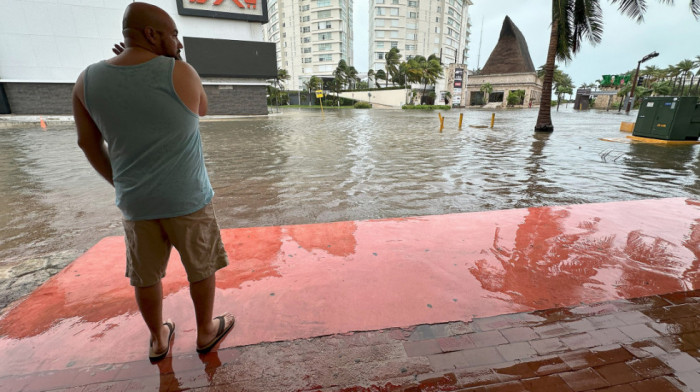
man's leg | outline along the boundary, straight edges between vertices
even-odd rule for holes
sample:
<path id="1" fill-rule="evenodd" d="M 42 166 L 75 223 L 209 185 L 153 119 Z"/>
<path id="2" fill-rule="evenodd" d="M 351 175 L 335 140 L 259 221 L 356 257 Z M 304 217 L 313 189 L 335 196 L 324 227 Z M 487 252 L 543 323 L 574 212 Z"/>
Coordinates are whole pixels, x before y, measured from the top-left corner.
<path id="1" fill-rule="evenodd" d="M 163 324 L 162 313 L 162 299 L 163 301 L 162 285 L 159 280 L 158 283 L 154 285 L 146 287 L 135 287 L 135 295 L 138 306 L 142 316 L 151 334 L 153 341 L 153 346 L 154 352 L 159 353 L 165 351 L 168 346 L 169 328 Z"/>
<path id="2" fill-rule="evenodd" d="M 197 282 L 190 283 L 190 294 L 194 305 L 197 327 L 197 338 L 196 342 L 197 346 L 202 346 L 208 343 L 216 336 L 218 329 L 218 323 L 213 320 L 213 309 L 215 293 L 215 274 L 210 275 L 212 276 Z"/>

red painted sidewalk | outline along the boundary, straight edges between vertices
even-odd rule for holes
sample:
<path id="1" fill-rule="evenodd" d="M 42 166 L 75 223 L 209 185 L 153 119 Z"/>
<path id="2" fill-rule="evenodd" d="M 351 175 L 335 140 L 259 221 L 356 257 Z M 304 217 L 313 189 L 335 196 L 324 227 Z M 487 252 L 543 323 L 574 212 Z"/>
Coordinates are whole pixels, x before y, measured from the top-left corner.
<path id="1" fill-rule="evenodd" d="M 221 232 L 232 264 L 217 274 L 217 312 L 233 311 L 239 322 L 221 346 L 220 350 L 232 347 L 344 333 L 459 321 L 533 310 L 691 290 L 696 289 L 700 243 L 700 203 L 683 199 L 653 200 L 523 209 L 408 218 L 260 228 L 228 229 Z M 124 274 L 124 246 L 122 237 L 110 237 L 101 242 L 3 315 L 0 321 L 0 377 L 145 360 L 148 336 Z M 164 315 L 177 321 L 175 356 L 194 354 L 194 317 L 182 268 L 175 252 L 164 282 Z"/>

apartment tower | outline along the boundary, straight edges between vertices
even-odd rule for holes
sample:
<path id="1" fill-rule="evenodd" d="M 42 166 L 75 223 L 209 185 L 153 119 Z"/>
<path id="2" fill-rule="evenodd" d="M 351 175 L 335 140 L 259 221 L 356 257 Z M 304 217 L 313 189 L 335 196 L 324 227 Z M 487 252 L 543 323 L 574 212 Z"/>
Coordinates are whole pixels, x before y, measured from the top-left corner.
<path id="1" fill-rule="evenodd" d="M 304 89 L 304 83 L 314 76 L 331 79 L 338 63 L 342 58 L 349 65 L 353 64 L 352 48 L 353 44 L 353 0 L 268 0 L 269 23 L 264 26 L 265 40 L 276 43 L 277 65 L 278 69 L 286 69 L 290 77 L 285 86 L 289 90 L 297 90 Z"/>
<path id="2" fill-rule="evenodd" d="M 370 0 L 369 55 L 369 67 L 377 71 L 385 68 L 384 54 L 394 47 L 399 48 L 403 61 L 419 55 L 426 57 L 434 54 L 440 58 L 443 64 L 467 64 L 467 59 L 471 24 L 467 7 L 473 4 L 471 0 Z"/>

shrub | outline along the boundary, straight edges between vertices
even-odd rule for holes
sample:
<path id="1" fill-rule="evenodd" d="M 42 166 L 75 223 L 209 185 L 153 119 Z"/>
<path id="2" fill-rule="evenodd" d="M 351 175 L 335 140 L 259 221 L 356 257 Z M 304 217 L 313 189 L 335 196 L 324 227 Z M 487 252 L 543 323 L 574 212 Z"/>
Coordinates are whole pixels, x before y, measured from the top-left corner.
<path id="1" fill-rule="evenodd" d="M 409 109 L 430 110 L 436 110 L 434 109 L 443 110 L 448 110 L 452 108 L 448 105 L 404 105 L 403 104 L 402 109 Z"/>
<path id="2" fill-rule="evenodd" d="M 368 109 L 372 108 L 372 105 L 370 103 L 361 101 L 357 101 L 353 106 L 357 109 Z"/>

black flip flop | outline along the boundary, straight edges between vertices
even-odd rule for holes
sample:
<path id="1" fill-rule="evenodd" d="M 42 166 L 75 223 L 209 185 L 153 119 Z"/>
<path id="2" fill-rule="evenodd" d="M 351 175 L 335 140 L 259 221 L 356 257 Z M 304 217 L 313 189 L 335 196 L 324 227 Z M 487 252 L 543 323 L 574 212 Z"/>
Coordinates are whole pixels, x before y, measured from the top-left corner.
<path id="1" fill-rule="evenodd" d="M 224 315 L 213 318 L 219 320 L 219 328 L 216 337 L 209 343 L 203 347 L 197 347 L 196 350 L 199 354 L 205 354 L 209 352 L 218 342 L 222 340 L 233 327 L 235 324 L 235 317 L 230 324 L 226 329 L 225 324 L 225 315 Z"/>
<path id="2" fill-rule="evenodd" d="M 157 362 L 165 358 L 169 352 L 172 346 L 175 329 L 175 322 L 169 321 L 163 324 L 169 328 L 168 345 L 166 349 L 163 353 L 157 355 L 149 353 L 149 360 L 152 362 Z M 152 347 L 153 341 L 151 337 L 149 348 Z"/>

